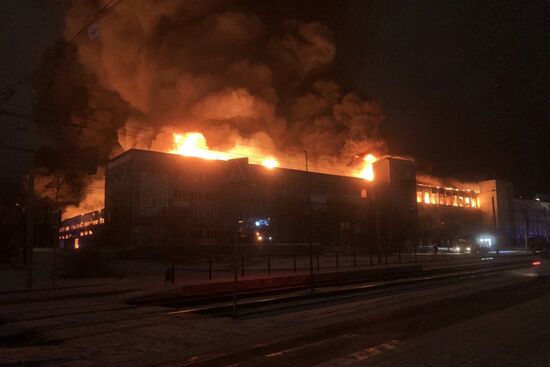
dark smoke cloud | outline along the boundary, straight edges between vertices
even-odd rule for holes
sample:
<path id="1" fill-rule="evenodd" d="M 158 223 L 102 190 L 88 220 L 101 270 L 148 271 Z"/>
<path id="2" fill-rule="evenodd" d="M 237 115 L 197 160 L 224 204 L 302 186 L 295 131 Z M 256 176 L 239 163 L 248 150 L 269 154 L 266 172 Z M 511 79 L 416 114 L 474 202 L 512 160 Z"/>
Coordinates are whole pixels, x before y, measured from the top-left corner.
<path id="1" fill-rule="evenodd" d="M 291 19 L 270 20 L 271 27 L 255 13 L 226 1 L 159 0 L 136 0 L 122 2 L 101 20 L 97 37 L 84 37 L 78 41 L 75 48 L 56 63 L 45 63 L 49 77 L 39 80 L 40 115 L 46 121 L 52 116 L 85 125 L 91 129 L 75 129 L 53 124 L 47 139 L 52 144 L 65 144 L 72 157 L 78 157 L 79 148 L 97 147 L 101 161 L 132 147 L 169 150 L 172 132 L 202 131 L 211 147 L 225 148 L 237 144 L 248 144 L 256 146 L 254 154 L 274 155 L 282 161 L 293 162 L 299 154 L 295 151 L 306 149 L 318 166 L 328 164 L 339 170 L 357 167 L 360 162 L 355 156 L 368 153 L 384 153 L 385 145 L 380 139 L 378 129 L 383 118 L 379 105 L 341 88 L 335 81 L 326 81 L 322 74 L 332 66 L 337 50 L 331 30 L 322 24 Z M 69 39 L 105 4 L 102 0 L 73 0 L 67 8 L 65 37 Z"/>

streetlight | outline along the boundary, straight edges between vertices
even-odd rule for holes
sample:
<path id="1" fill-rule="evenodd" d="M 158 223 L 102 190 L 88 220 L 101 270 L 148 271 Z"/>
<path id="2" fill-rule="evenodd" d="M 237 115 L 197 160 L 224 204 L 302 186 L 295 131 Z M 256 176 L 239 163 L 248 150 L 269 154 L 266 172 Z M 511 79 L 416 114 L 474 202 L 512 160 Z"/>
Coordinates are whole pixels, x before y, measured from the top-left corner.
<path id="1" fill-rule="evenodd" d="M 311 193 L 311 184 L 309 176 L 308 153 L 306 150 L 303 150 L 305 157 L 306 179 L 308 207 L 308 229 L 309 251 L 310 273 L 310 291 L 312 292 L 314 291 L 313 266 L 313 253 L 312 230 L 312 216 Z"/>

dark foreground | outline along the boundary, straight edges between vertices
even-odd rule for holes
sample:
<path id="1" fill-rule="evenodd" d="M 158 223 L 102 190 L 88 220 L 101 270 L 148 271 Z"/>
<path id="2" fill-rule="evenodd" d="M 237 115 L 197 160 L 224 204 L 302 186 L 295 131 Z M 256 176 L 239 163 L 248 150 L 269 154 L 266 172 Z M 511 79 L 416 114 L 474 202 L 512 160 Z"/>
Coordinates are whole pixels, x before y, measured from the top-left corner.
<path id="1" fill-rule="evenodd" d="M 225 312 L 198 313 L 179 308 L 131 306 L 122 304 L 116 295 L 107 295 L 99 299 L 77 299 L 36 304 L 22 304 L 2 312 L 5 323 L 0 330 L 20 330 L 20 336 L 4 339 L 0 355 L 0 365 L 32 364 L 37 365 L 106 365 L 229 366 L 542 366 L 550 365 L 550 279 L 536 276 L 531 269 L 516 269 L 399 286 L 367 292 L 250 307 L 242 310 L 239 318 L 235 321 Z"/>

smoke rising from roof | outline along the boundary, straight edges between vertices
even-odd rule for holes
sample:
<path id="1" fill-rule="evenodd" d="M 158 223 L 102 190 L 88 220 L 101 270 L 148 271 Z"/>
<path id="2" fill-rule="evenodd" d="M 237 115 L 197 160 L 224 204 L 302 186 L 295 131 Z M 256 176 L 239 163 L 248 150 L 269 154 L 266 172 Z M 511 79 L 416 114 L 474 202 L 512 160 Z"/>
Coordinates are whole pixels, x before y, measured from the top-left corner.
<path id="1" fill-rule="evenodd" d="M 255 153 L 275 156 L 282 161 L 297 162 L 300 151 L 307 150 L 314 165 L 342 170 L 358 167 L 361 162 L 357 155 L 385 153 L 385 145 L 379 135 L 379 127 L 383 118 L 379 104 L 342 89 L 336 81 L 326 80 L 323 73 L 331 68 L 337 50 L 331 30 L 320 23 L 289 19 L 270 20 L 271 27 L 257 14 L 229 1 L 155 0 L 123 1 L 101 20 L 93 36 L 80 38 L 72 52 L 66 54 L 61 61 L 46 64 L 50 77 L 39 82 L 44 99 L 39 104 L 39 117 L 76 122 L 89 128 L 79 129 L 54 126 L 59 135 L 50 134 L 49 144 L 65 145 L 77 158 L 79 149 L 87 147 L 98 147 L 100 162 L 133 147 L 169 151 L 172 132 L 200 131 L 205 135 L 211 148 L 222 149 L 241 144 L 253 146 Z M 68 40 L 105 4 L 102 0 L 73 0 L 67 8 L 65 36 Z M 87 191 L 82 187 L 81 196 Z"/>

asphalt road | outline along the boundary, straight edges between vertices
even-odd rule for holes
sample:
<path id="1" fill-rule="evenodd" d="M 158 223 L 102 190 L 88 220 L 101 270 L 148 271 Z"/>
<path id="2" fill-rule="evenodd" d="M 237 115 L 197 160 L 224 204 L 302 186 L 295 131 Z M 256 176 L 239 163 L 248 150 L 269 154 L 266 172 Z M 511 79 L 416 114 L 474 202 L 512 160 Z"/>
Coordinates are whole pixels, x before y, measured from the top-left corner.
<path id="1" fill-rule="evenodd" d="M 295 312 L 318 313 L 320 308 L 331 308 L 336 311 L 325 313 L 324 317 L 332 319 L 307 329 L 293 330 L 293 324 L 288 325 L 288 337 L 267 342 L 256 343 L 252 340 L 249 346 L 231 351 L 226 349 L 213 355 L 178 361 L 174 365 L 212 366 L 441 366 L 550 366 L 550 279 L 536 277 L 531 270 L 516 270 L 476 277 L 405 287 L 366 296 L 328 300 L 309 304 L 303 302 L 256 310 L 243 317 L 253 319 L 263 319 Z"/>
<path id="2" fill-rule="evenodd" d="M 537 277 L 531 269 L 509 269 L 449 278 L 395 285 L 351 293 L 341 293 L 274 303 L 267 303 L 242 309 L 236 321 L 226 311 L 210 313 L 183 312 L 175 307 L 129 305 L 124 302 L 132 293 L 93 293 L 87 288 L 74 290 L 67 298 L 54 297 L 47 292 L 45 299 L 38 299 L 39 294 L 9 294 L 0 308 L 0 366 L 235 366 L 550 366 L 550 279 Z"/>

